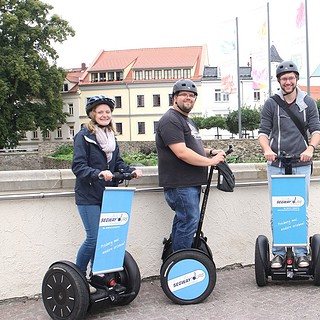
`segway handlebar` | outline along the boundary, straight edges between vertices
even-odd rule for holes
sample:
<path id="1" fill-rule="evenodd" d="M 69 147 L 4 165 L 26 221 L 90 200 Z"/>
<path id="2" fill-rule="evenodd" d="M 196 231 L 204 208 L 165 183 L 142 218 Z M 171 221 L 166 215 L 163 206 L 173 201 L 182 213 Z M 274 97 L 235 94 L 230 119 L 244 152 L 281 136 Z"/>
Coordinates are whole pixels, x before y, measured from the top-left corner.
<path id="1" fill-rule="evenodd" d="M 115 172 L 113 175 L 113 180 L 119 181 L 122 180 L 130 180 L 137 177 L 136 173 L 131 173 L 119 172 Z"/>
<path id="2" fill-rule="evenodd" d="M 281 164 L 282 167 L 285 168 L 285 174 L 292 174 L 292 164 L 300 161 L 300 155 L 289 155 L 284 151 L 282 151 L 281 154 L 276 156 L 276 160 L 279 160 Z"/>
<path id="3" fill-rule="evenodd" d="M 121 182 L 125 180 L 130 180 L 137 177 L 136 173 L 132 173 L 118 172 L 114 172 L 112 176 L 112 181 L 117 182 Z M 100 180 L 104 179 L 102 175 L 98 177 Z"/>
<path id="4" fill-rule="evenodd" d="M 276 156 L 276 160 L 283 161 L 287 161 L 298 162 L 300 159 L 300 155 L 291 155 L 287 154 L 284 150 L 282 153 L 281 151 L 281 154 Z"/>

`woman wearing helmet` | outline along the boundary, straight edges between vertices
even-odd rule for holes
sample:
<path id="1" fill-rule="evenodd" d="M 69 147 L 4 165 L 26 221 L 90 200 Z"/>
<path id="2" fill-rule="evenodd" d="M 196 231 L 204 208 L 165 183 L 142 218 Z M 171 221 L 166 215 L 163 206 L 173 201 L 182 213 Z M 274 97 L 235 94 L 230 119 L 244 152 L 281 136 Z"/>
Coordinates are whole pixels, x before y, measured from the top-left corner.
<path id="1" fill-rule="evenodd" d="M 315 101 L 297 86 L 297 82 L 299 78 L 299 74 L 297 66 L 291 61 L 285 61 L 280 63 L 276 70 L 277 79 L 280 85 L 280 90 L 276 93 L 284 103 L 285 108 L 281 108 L 276 101 L 272 98 L 267 99 L 262 110 L 258 138 L 264 154 L 265 158 L 268 162 L 267 168 L 269 188 L 269 192 L 271 192 L 271 175 L 284 174 L 286 169 L 281 166 L 281 162 L 275 159 L 283 152 L 289 155 L 300 155 L 300 161 L 292 164 L 293 168 L 293 174 L 302 174 L 306 176 L 307 190 L 307 198 L 309 193 L 310 178 L 311 172 L 311 161 L 313 153 L 320 142 L 320 124 L 318 110 Z M 285 247 L 273 247 L 272 250 L 274 257 L 271 263 L 271 268 L 281 268 L 284 261 Z M 299 267 L 309 267 L 309 262 L 307 256 L 307 247 L 295 247 L 295 253 Z M 301 123 L 311 137 L 308 144 L 303 136 L 294 122 L 285 110 L 283 110 L 288 107 Z"/>
<path id="2" fill-rule="evenodd" d="M 224 160 L 225 154 L 223 150 L 212 150 L 204 148 L 196 125 L 188 116 L 194 105 L 197 97 L 197 89 L 193 81 L 187 79 L 183 79 L 176 82 L 173 87 L 173 107 L 166 112 L 159 121 L 156 136 L 156 144 L 158 155 L 159 186 L 164 187 L 164 192 L 165 198 L 168 204 L 175 212 L 171 235 L 172 241 L 173 251 L 191 247 L 194 235 L 198 225 L 200 214 L 200 210 L 199 206 L 201 190 L 201 185 L 206 184 L 207 180 L 208 166 L 213 166 Z M 213 153 L 218 155 L 210 157 Z"/>
<path id="3" fill-rule="evenodd" d="M 76 263 L 85 275 L 87 271 L 87 266 L 90 260 L 92 266 L 96 243 L 99 224 L 100 211 L 102 200 L 103 192 L 106 186 L 117 187 L 117 182 L 112 181 L 113 173 L 121 171 L 127 173 L 135 172 L 138 179 L 142 175 L 141 171 L 126 165 L 120 155 L 118 144 L 115 138 L 115 129 L 112 120 L 112 114 L 115 104 L 113 99 L 100 95 L 89 98 L 86 107 L 86 112 L 90 120 L 74 137 L 74 151 L 72 165 L 72 170 L 76 177 L 75 190 L 75 201 L 86 231 L 86 238 L 79 250 L 77 256 Z"/>

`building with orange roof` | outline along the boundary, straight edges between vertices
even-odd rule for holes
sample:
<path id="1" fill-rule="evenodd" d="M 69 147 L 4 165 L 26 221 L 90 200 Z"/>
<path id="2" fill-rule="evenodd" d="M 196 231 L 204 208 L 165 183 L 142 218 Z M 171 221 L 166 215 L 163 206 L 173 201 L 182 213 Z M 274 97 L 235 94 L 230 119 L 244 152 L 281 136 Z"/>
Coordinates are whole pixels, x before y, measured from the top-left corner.
<path id="1" fill-rule="evenodd" d="M 66 69 L 67 74 L 61 94 L 64 102 L 64 111 L 68 113 L 67 122 L 58 127 L 54 132 L 48 132 L 45 139 L 51 141 L 70 141 L 74 135 L 88 119 L 85 110 L 86 100 L 92 96 L 102 94 L 114 99 L 116 104 L 113 117 L 118 134 L 118 141 L 154 141 L 158 120 L 172 105 L 172 88 L 177 79 L 188 78 L 193 80 L 197 86 L 199 95 L 191 116 L 209 116 L 218 115 L 227 116 L 229 112 L 238 109 L 238 92 L 232 93 L 223 91 L 220 70 L 218 66 L 213 67 L 208 64 L 207 46 L 198 46 L 130 49 L 126 50 L 100 51 L 96 57 L 88 67 L 84 62 L 80 68 Z M 240 83 L 239 93 L 242 106 L 260 107 L 269 96 L 268 88 L 257 89 L 253 88 L 252 63 L 251 58 L 248 65 L 239 69 Z M 279 87 L 275 77 L 275 69 L 282 60 L 275 47 L 270 47 L 272 71 L 271 76 L 273 93 Z M 40 133 L 36 131 L 27 133 L 26 138 L 21 144 L 39 143 L 43 140 Z M 311 95 L 317 100 L 320 96 L 320 84 L 311 87 Z M 317 78 L 320 83 L 320 69 L 311 76 L 313 84 Z M 211 139 L 215 137 L 210 133 L 204 139 Z M 307 90 L 302 85 L 302 89 Z"/>

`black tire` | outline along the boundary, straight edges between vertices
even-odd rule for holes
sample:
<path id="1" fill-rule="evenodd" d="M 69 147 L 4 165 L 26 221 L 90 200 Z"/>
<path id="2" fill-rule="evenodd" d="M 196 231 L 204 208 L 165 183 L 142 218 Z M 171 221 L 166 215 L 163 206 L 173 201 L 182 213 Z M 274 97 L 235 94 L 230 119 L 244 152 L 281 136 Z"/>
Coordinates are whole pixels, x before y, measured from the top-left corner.
<path id="1" fill-rule="evenodd" d="M 269 271 L 269 262 L 270 256 L 268 239 L 264 236 L 260 234 L 256 240 L 255 249 L 255 276 L 256 282 L 259 287 L 265 286 L 267 284 Z"/>
<path id="2" fill-rule="evenodd" d="M 44 305 L 50 317 L 56 320 L 66 319 L 71 320 L 77 320 L 81 319 L 86 315 L 89 305 L 89 292 L 88 285 L 84 277 L 80 275 L 75 266 L 73 267 L 71 263 L 66 264 L 62 262 L 57 262 L 51 266 L 45 275 L 42 284 L 42 297 Z"/>
<path id="3" fill-rule="evenodd" d="M 140 271 L 136 262 L 130 253 L 126 251 L 124 259 L 124 270 L 116 273 L 116 282 L 127 288 L 124 294 L 131 294 L 128 296 L 120 297 L 115 304 L 120 305 L 126 305 L 130 303 L 135 299 L 139 292 L 141 284 L 141 278 Z"/>
<path id="4" fill-rule="evenodd" d="M 315 285 L 320 286 L 320 234 L 316 234 L 312 236 L 311 241 L 311 253 L 312 267 L 312 271 Z"/>
<path id="5" fill-rule="evenodd" d="M 160 279 L 162 288 L 167 297 L 175 303 L 183 305 L 200 303 L 208 297 L 214 289 L 216 281 L 216 268 L 212 259 L 202 251 L 198 249 L 184 249 L 175 252 L 165 261 L 160 270 Z M 191 281 L 189 284 L 186 280 Z"/>

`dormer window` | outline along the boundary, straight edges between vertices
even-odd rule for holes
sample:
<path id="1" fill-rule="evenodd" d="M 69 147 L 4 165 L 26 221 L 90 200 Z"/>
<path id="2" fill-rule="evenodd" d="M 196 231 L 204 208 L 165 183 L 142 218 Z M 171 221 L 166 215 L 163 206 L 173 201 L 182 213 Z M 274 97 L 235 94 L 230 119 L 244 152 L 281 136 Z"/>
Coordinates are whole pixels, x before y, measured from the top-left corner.
<path id="1" fill-rule="evenodd" d="M 98 73 L 91 73 L 91 82 L 98 82 Z"/>

